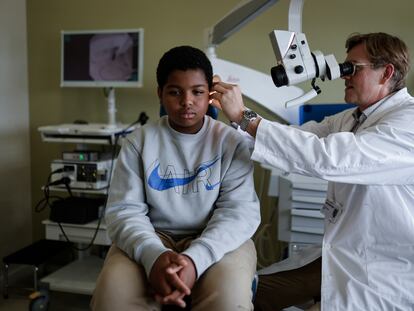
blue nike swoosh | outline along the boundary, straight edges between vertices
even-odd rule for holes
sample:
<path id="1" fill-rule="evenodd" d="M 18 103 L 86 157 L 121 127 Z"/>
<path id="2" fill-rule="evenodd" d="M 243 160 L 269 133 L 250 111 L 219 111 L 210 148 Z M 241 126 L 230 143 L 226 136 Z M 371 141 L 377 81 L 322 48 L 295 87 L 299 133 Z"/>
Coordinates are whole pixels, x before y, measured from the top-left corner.
<path id="1" fill-rule="evenodd" d="M 220 158 L 216 158 L 209 162 L 200 165 L 197 169 L 194 175 L 184 178 L 163 178 L 159 175 L 158 170 L 160 164 L 157 165 L 152 171 L 148 179 L 148 185 L 152 188 L 159 191 L 165 190 L 176 186 L 180 186 L 188 184 L 194 180 L 198 175 L 198 174 L 207 169 L 216 163 Z M 215 184 L 215 185 L 207 187 L 206 186 L 207 190 L 212 190 L 218 183 Z"/>

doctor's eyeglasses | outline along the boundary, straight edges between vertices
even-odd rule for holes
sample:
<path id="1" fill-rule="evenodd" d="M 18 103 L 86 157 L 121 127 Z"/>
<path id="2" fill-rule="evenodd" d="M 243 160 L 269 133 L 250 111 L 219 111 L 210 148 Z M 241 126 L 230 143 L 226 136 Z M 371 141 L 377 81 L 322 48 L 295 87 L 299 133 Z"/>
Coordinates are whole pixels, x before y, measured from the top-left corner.
<path id="1" fill-rule="evenodd" d="M 358 72 L 364 67 L 369 67 L 373 68 L 374 66 L 374 64 L 370 63 L 352 63 L 354 68 L 354 70 L 352 74 L 353 75 L 354 75 Z"/>
<path id="2" fill-rule="evenodd" d="M 347 72 L 346 76 L 353 76 L 360 71 L 365 67 L 369 67 L 373 68 L 374 66 L 375 65 L 371 63 L 367 63 L 347 62 L 349 66 L 350 65 L 353 67 L 351 67 L 352 69 Z"/>

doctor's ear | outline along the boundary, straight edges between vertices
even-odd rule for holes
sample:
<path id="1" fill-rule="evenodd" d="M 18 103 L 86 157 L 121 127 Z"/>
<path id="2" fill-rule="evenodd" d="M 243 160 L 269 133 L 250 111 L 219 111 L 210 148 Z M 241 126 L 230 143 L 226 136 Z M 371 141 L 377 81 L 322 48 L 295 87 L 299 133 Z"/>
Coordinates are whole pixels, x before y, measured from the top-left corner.
<path id="1" fill-rule="evenodd" d="M 386 66 L 385 64 L 385 69 L 383 75 L 383 81 L 384 83 L 390 80 L 392 77 L 394 73 L 395 69 L 393 64 L 387 64 Z"/>

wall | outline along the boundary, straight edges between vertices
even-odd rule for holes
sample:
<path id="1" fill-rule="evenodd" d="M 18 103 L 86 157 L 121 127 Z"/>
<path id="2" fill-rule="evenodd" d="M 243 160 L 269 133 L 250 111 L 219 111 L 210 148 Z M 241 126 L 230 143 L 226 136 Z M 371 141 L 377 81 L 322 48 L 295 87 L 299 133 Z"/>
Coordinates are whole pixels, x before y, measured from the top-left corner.
<path id="1" fill-rule="evenodd" d="M 0 5 L 0 116 L 0 217 L 0 258 L 30 243 L 32 238 L 32 221 L 30 175 L 29 110 L 27 76 L 26 14 L 26 5 L 25 0 L 1 0 Z"/>
<path id="2" fill-rule="evenodd" d="M 239 2 L 238 0 L 213 0 L 209 1 L 183 0 L 172 1 L 168 0 L 121 0 L 117 1 L 101 0 L 73 0 L 69 1 L 57 0 L 28 0 L 28 27 L 31 141 L 32 147 L 31 159 L 33 164 L 32 179 L 33 203 L 37 202 L 42 196 L 40 188 L 47 177 L 50 162 L 65 146 L 41 142 L 37 127 L 44 125 L 71 122 L 76 119 L 86 119 L 92 122 L 106 122 L 106 106 L 101 89 L 59 88 L 60 30 L 127 28 L 137 28 L 141 27 L 145 28 L 144 75 L 144 87 L 140 89 L 125 89 L 117 91 L 117 119 L 125 123 L 133 122 L 141 111 L 146 111 L 152 120 L 158 117 L 158 101 L 156 95 L 155 70 L 158 60 L 167 49 L 180 44 L 189 44 L 200 48 L 204 48 L 204 30 L 215 23 Z M 349 34 L 356 31 L 362 32 L 383 31 L 398 35 L 406 41 L 412 51 L 414 50 L 414 39 L 412 35 L 414 2 L 410 0 L 396 0 L 391 3 L 385 0 L 329 0 L 312 0 L 305 2 L 303 16 L 303 30 L 307 35 L 311 50 L 321 50 L 326 54 L 334 53 L 339 61 L 345 58 L 344 40 Z M 267 34 L 274 29 L 286 29 L 289 1 L 281 0 L 278 3 L 218 47 L 217 52 L 219 56 L 267 73 L 274 64 L 275 60 Z M 336 81 L 320 83 L 322 94 L 312 102 L 343 102 L 343 80 Z M 39 221 L 47 216 L 47 213 L 35 214 L 34 223 L 35 236 L 41 235 L 43 231 Z M 411 72 L 408 81 L 409 89 L 413 89 L 413 76 Z M 276 119 L 257 107 L 258 112 L 271 119 Z M 303 86 L 310 89 L 310 83 Z"/>

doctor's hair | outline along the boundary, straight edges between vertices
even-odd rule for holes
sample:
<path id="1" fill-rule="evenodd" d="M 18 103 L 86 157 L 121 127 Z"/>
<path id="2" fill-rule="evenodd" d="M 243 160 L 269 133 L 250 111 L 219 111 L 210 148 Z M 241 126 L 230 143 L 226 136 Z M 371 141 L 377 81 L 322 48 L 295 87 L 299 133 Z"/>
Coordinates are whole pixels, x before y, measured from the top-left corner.
<path id="1" fill-rule="evenodd" d="M 357 45 L 364 43 L 370 61 L 375 69 L 391 63 L 394 67 L 394 73 L 391 79 L 390 92 L 394 92 L 404 88 L 406 83 L 405 79 L 410 69 L 410 58 L 407 46 L 400 38 L 381 32 L 376 33 L 358 34 L 352 34 L 347 40 L 345 46 L 348 52 Z"/>
<path id="2" fill-rule="evenodd" d="M 168 51 L 162 56 L 160 60 L 156 71 L 158 87 L 161 89 L 164 87 L 167 82 L 169 76 L 173 71 L 178 70 L 184 71 L 191 70 L 195 70 L 200 69 L 204 74 L 210 90 L 212 88 L 213 78 L 213 72 L 211 63 L 208 58 L 203 51 L 193 47 L 189 46 L 179 46 L 173 48 Z"/>

